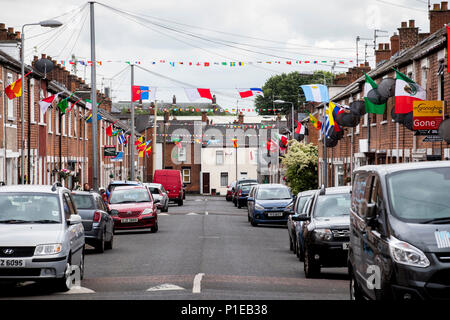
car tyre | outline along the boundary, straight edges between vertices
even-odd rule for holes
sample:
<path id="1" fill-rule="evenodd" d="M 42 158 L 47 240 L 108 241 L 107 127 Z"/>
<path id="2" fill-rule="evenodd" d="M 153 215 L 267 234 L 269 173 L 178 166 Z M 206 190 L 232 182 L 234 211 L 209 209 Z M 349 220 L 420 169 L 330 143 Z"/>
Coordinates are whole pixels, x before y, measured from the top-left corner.
<path id="1" fill-rule="evenodd" d="M 66 292 L 70 290 L 71 288 L 71 265 L 70 260 L 71 262 L 70 256 L 69 259 L 67 263 L 66 264 L 66 268 L 64 272 L 64 276 L 62 278 L 56 279 L 54 281 L 54 285 L 55 289 L 59 292 Z"/>
<path id="2" fill-rule="evenodd" d="M 106 242 L 105 243 L 105 249 L 107 250 L 111 250 L 113 248 L 114 234 L 114 229 L 113 232 L 112 232 L 110 241 Z"/>
<path id="3" fill-rule="evenodd" d="M 102 236 L 102 238 L 97 240 L 97 243 L 95 245 L 95 251 L 98 253 L 103 253 L 105 250 L 105 236 L 106 232 L 104 229 Z"/>
<path id="4" fill-rule="evenodd" d="M 253 218 L 250 218 L 250 222 L 253 227 L 257 227 L 258 225 L 254 220 Z"/>
<path id="5" fill-rule="evenodd" d="M 178 202 L 178 206 L 182 206 L 183 204 L 183 199 L 179 199 Z"/>
<path id="6" fill-rule="evenodd" d="M 294 248 L 292 239 L 290 235 L 289 236 L 289 245 L 290 251 L 293 251 Z"/>
<path id="7" fill-rule="evenodd" d="M 305 250 L 304 267 L 304 271 L 306 278 L 312 278 L 317 277 L 320 273 L 320 265 L 314 261 L 314 257 L 311 254 L 308 249 Z"/>
<path id="8" fill-rule="evenodd" d="M 241 209 L 242 207 L 241 203 L 239 201 L 237 205 L 238 209 Z"/>
<path id="9" fill-rule="evenodd" d="M 299 260 L 299 261 L 304 262 L 304 254 L 301 244 L 300 245 L 298 238 L 297 241 L 297 256 Z"/>
<path id="10" fill-rule="evenodd" d="M 158 222 L 155 222 L 155 225 L 150 228 L 152 233 L 157 233 L 159 228 L 158 227 Z"/>
<path id="11" fill-rule="evenodd" d="M 355 276 L 351 268 L 349 268 L 350 278 L 349 290 L 350 296 L 350 300 L 352 300 L 359 301 L 364 300 L 364 296 L 363 291 L 361 287 L 356 280 Z"/>

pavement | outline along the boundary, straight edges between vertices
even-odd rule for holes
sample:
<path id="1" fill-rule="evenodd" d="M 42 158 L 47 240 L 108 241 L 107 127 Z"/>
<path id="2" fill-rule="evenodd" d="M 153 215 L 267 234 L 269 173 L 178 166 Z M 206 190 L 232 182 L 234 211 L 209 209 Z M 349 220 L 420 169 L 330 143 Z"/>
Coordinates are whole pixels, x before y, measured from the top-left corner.
<path id="1" fill-rule="evenodd" d="M 323 269 L 321 276 L 316 279 L 306 279 L 303 270 L 303 265 L 289 249 L 288 233 L 286 226 L 264 226 L 252 227 L 247 220 L 247 208 L 238 209 L 221 197 L 193 196 L 188 195 L 182 207 L 171 203 L 168 213 L 159 213 L 159 231 L 154 234 L 146 230 L 120 231 L 115 234 L 114 248 L 100 255 L 88 248 L 85 260 L 85 277 L 80 286 L 65 293 L 57 293 L 42 284 L 30 282 L 11 288 L 0 287 L 0 299 L 75 299 L 176 300 L 180 299 L 191 300 L 279 300 L 295 299 L 316 300 L 347 300 L 349 296 L 348 290 L 349 282 L 346 268 Z"/>

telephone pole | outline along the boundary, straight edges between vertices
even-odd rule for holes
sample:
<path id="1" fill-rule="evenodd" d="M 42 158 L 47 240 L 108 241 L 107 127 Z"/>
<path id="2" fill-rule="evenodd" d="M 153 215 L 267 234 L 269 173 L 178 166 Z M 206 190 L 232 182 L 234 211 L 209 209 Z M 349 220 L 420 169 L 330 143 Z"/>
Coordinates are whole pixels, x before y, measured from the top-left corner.
<path id="1" fill-rule="evenodd" d="M 130 100 L 131 104 L 130 108 L 131 116 L 131 131 L 130 152 L 130 180 L 134 181 L 135 173 L 135 162 L 134 158 L 135 154 L 134 150 L 135 140 L 135 114 L 133 98 L 134 75 L 134 65 L 132 64 L 130 65 L 131 69 L 131 98 Z"/>

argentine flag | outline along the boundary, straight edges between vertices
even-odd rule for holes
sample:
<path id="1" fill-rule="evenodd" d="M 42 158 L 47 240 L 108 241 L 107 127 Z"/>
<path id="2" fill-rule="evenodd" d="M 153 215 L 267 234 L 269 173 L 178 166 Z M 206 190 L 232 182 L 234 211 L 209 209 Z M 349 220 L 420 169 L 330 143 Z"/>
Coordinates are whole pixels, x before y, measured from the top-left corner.
<path id="1" fill-rule="evenodd" d="M 328 102 L 329 100 L 328 88 L 326 85 L 314 84 L 312 85 L 304 85 L 300 86 L 302 89 L 305 95 L 306 101 L 319 102 Z"/>

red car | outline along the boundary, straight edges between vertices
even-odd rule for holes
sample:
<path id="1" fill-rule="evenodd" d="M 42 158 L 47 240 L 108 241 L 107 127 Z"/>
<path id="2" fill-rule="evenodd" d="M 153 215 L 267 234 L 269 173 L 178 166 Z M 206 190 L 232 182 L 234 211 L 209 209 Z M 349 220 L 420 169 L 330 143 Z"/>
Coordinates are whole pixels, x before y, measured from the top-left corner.
<path id="1" fill-rule="evenodd" d="M 176 202 L 179 206 L 183 206 L 184 192 L 184 186 L 182 182 L 181 172 L 179 170 L 167 169 L 155 170 L 153 179 L 153 183 L 158 183 L 162 185 L 167 192 L 169 197 L 169 201 Z"/>
<path id="2" fill-rule="evenodd" d="M 228 201 L 232 201 L 233 195 L 235 189 L 236 183 L 236 181 L 233 181 L 227 188 L 226 200 Z"/>
<path id="3" fill-rule="evenodd" d="M 115 230 L 123 229 L 146 228 L 150 228 L 153 233 L 158 232 L 157 208 L 147 187 L 143 186 L 123 186 L 121 187 L 116 187 L 112 192 L 109 198 L 108 205 L 111 215 L 114 221 Z"/>

